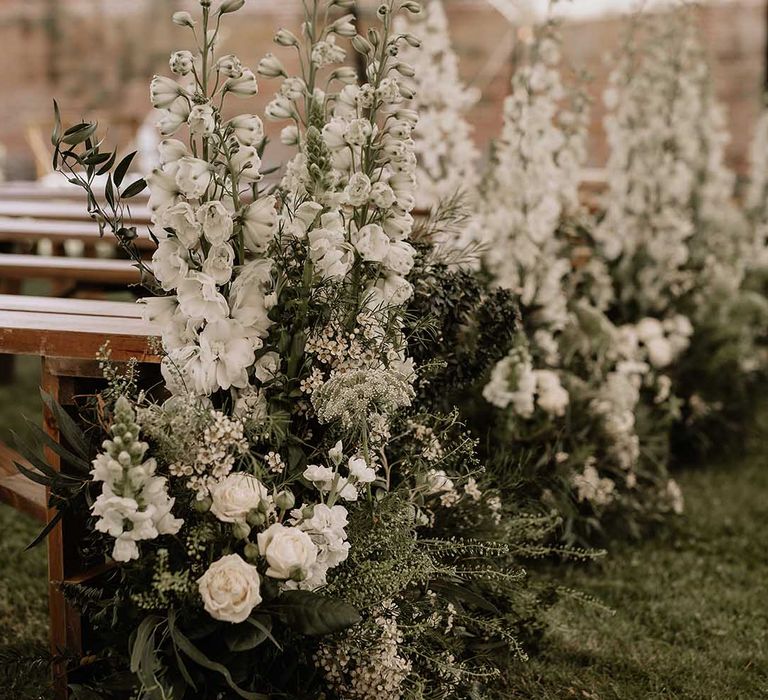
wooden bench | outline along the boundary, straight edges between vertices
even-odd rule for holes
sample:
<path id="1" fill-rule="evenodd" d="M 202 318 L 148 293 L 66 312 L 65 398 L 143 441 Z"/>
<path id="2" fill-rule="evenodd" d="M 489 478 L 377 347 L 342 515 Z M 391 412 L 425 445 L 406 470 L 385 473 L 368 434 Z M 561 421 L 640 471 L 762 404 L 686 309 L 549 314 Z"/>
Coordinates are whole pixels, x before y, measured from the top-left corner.
<path id="1" fill-rule="evenodd" d="M 126 260 L 83 258 L 13 254 L 0 254 L 0 280 L 48 279 L 57 280 L 70 280 L 82 283 L 93 283 L 97 285 L 128 285 L 140 282 L 140 274 L 132 261 Z"/>
<path id="2" fill-rule="evenodd" d="M 140 319 L 141 308 L 133 303 L 0 295 L 0 353 L 36 355 L 42 359 L 42 388 L 64 407 L 74 405 L 76 397 L 92 391 L 101 374 L 95 355 L 108 339 L 113 362 L 125 362 L 132 358 L 153 366 L 161 359 L 151 349 L 150 336 L 159 335 L 159 328 Z M 83 653 L 81 621 L 77 611 L 69 606 L 61 591 L 62 583 L 78 583 L 86 581 L 101 569 L 82 562 L 78 554 L 81 527 L 65 518 L 54 527 L 48 538 L 49 594 L 51 644 L 54 655 L 63 650 Z M 48 508 L 48 496 L 38 485 L 17 478 L 13 463 L 19 456 L 4 446 L 0 452 L 0 500 L 48 523 L 56 512 Z M 55 697 L 62 700 L 67 697 L 67 670 L 63 663 L 54 666 Z M 44 409 L 44 429 L 55 441 L 61 441 L 53 416 Z M 55 469 L 61 469 L 60 460 L 54 451 L 45 447 L 45 459 Z"/>
<path id="3" fill-rule="evenodd" d="M 85 193 L 80 187 L 66 183 L 62 185 L 44 185 L 34 181 L 11 181 L 0 184 L 0 200 L 21 200 L 44 201 L 77 201 L 82 203 L 86 201 Z M 145 203 L 148 199 L 148 194 L 146 190 L 133 198 L 136 203 Z"/>
<path id="4" fill-rule="evenodd" d="M 41 220 L 29 218 L 10 218 L 0 219 L 0 242 L 19 243 L 36 242 L 44 239 L 56 244 L 62 244 L 67 241 L 74 240 L 82 242 L 86 247 L 91 248 L 101 242 L 112 242 L 117 248 L 117 244 L 111 233 L 107 232 L 101 237 L 98 227 L 95 223 L 66 221 Z M 150 252 L 154 250 L 156 246 L 145 230 L 139 229 L 139 234 L 135 241 L 137 247 L 143 251 Z"/>
<path id="5" fill-rule="evenodd" d="M 0 200 L 0 217 L 15 217 L 32 218 L 40 220 L 68 221 L 83 222 L 92 221 L 84 202 L 69 202 L 14 200 Z M 126 216 L 126 224 L 146 225 L 150 223 L 151 217 L 149 209 L 143 204 L 137 202 L 137 205 L 130 208 L 130 216 Z"/>

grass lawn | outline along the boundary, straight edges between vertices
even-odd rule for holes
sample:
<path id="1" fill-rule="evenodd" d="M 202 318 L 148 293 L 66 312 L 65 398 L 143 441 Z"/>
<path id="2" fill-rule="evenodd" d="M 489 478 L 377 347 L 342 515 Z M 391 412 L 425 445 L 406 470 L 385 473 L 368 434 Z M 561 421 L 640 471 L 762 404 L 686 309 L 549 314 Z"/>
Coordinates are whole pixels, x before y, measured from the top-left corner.
<path id="1" fill-rule="evenodd" d="M 570 606 L 551 611 L 552 632 L 539 655 L 518 669 L 518 698 L 607 700 L 611 699 L 692 698 L 730 700 L 768 697 L 768 463 L 768 413 L 764 412 L 765 426 L 757 428 L 746 457 L 735 458 L 682 474 L 679 480 L 686 494 L 687 512 L 676 527 L 643 543 L 620 545 L 600 564 L 564 570 L 563 584 L 591 594 L 615 610 L 614 616 L 587 605 Z M 23 553 L 23 546 L 35 535 L 37 524 L 0 505 L 0 693 L 0 697 L 21 700 L 45 697 L 45 671 L 27 666 L 16 688 L 8 684 L 8 660 L 46 642 L 45 549 Z M 19 412 L 38 415 L 36 362 L 24 360 L 19 365 L 17 387 L 0 387 L 0 439 L 7 439 L 8 429 L 20 427 Z"/>

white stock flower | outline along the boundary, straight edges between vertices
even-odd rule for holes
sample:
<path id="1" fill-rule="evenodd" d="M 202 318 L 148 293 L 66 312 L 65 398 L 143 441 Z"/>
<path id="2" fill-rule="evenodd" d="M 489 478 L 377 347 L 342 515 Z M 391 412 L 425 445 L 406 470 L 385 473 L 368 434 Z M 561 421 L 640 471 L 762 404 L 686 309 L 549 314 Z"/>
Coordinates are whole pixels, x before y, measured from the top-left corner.
<path id="1" fill-rule="evenodd" d="M 265 486 L 255 477 L 245 472 L 232 472 L 223 479 L 213 484 L 210 488 L 211 502 L 211 511 L 220 521 L 230 523 L 244 523 L 250 511 L 258 508 L 261 502 L 268 500 L 269 493 Z"/>
<path id="2" fill-rule="evenodd" d="M 245 621 L 262 600 L 260 592 L 260 579 L 256 567 L 249 564 L 237 554 L 229 554 L 212 563 L 205 573 L 198 580 L 198 589 L 206 611 L 213 619 L 237 624 Z"/>
<path id="3" fill-rule="evenodd" d="M 268 566 L 266 574 L 272 578 L 283 580 L 294 579 L 299 581 L 307 577 L 311 568 L 316 562 L 318 551 L 316 546 L 308 534 L 296 527 L 288 527 L 279 523 L 275 523 L 266 530 L 257 535 L 258 549 L 267 561 Z"/>

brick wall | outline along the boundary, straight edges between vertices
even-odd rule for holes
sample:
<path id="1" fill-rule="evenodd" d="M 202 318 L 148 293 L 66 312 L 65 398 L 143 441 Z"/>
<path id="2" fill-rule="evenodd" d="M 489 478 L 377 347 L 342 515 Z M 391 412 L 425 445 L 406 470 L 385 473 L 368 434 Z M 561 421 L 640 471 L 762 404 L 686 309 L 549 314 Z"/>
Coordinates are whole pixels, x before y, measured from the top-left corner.
<path id="1" fill-rule="evenodd" d="M 154 72 L 164 71 L 169 50 L 185 47 L 186 32 L 167 21 L 172 12 L 195 4 L 178 0 L 0 0 L 0 40 L 6 65 L 0 75 L 0 142 L 7 146 L 9 177 L 34 177 L 35 163 L 28 132 L 37 132 L 45 143 L 51 124 L 51 100 L 55 95 L 62 104 L 68 122 L 95 115 L 109 130 L 109 141 L 126 144 L 135 128 L 149 113 L 147 82 Z M 718 92 L 727 105 L 733 137 L 728 156 L 733 166 L 742 170 L 755 118 L 760 104 L 764 67 L 766 12 L 763 0 L 739 0 L 730 4 L 699 9 L 698 16 L 713 61 Z M 487 3 L 476 0 L 445 0 L 464 79 L 482 90 L 482 98 L 470 115 L 479 145 L 484 148 L 500 130 L 501 106 L 513 67 L 518 28 L 514 27 Z M 589 89 L 596 101 L 590 142 L 591 164 L 599 165 L 605 161 L 606 151 L 601 126 L 601 95 L 609 65 L 604 56 L 620 46 L 623 21 L 616 18 L 570 23 L 564 29 L 565 55 L 575 67 L 586 69 L 595 77 Z M 271 37 L 276 27 L 297 28 L 298 16 L 296 0 L 252 0 L 248 14 L 227 27 L 223 40 L 226 51 L 236 53 L 253 67 L 264 52 L 272 50 Z M 261 93 L 246 109 L 261 110 L 276 88 L 276 82 L 261 80 Z M 375 9 L 376 0 L 363 0 L 363 18 Z M 273 138 L 280 127 L 267 125 Z"/>

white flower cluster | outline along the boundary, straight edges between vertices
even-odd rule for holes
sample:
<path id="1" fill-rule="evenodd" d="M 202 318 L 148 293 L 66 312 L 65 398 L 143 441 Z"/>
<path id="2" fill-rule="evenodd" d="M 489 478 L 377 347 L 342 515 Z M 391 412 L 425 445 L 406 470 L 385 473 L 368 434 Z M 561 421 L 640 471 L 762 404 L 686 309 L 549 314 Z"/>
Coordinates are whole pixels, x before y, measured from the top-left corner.
<path id="1" fill-rule="evenodd" d="M 103 451 L 93 461 L 92 480 L 103 484 L 101 493 L 91 507 L 92 514 L 97 517 L 96 530 L 116 538 L 111 556 L 117 561 L 124 562 L 139 558 L 138 541 L 152 539 L 164 534 L 177 534 L 184 521 L 174 517 L 171 511 L 175 500 L 169 497 L 165 478 L 155 475 L 156 463 L 153 458 L 144 459 L 148 444 L 139 440 L 140 427 L 136 422 L 136 416 L 128 400 L 121 396 L 115 404 L 114 421 L 111 429 L 112 439 L 103 441 Z"/>
<path id="2" fill-rule="evenodd" d="M 413 131 L 414 146 L 417 159 L 418 204 L 422 207 L 430 207 L 459 193 L 475 196 L 479 178 L 477 167 L 479 154 L 471 135 L 472 128 L 464 115 L 480 99 L 477 90 L 465 88 L 460 78 L 457 58 L 450 41 L 448 23 L 442 0 L 430 0 L 425 5 L 422 14 L 396 24 L 399 31 L 413 30 L 419 37 L 421 46 L 405 45 L 399 56 L 415 68 L 415 76 L 406 82 L 415 94 L 410 104 L 419 114 L 419 122 Z"/>
<path id="3" fill-rule="evenodd" d="M 498 362 L 493 368 L 489 382 L 483 389 L 483 396 L 490 403 L 502 409 L 511 406 L 513 413 L 523 419 L 532 418 L 537 405 L 545 414 L 553 417 L 564 415 L 569 403 L 569 392 L 563 387 L 557 373 L 547 369 L 534 370 L 530 355 L 526 348 L 514 348 L 509 355 Z"/>
<path id="4" fill-rule="evenodd" d="M 559 39 L 550 27 L 543 36 L 530 47 L 530 60 L 517 70 L 512 81 L 512 90 L 504 104 L 504 124 L 480 203 L 479 224 L 487 244 L 486 263 L 498 283 L 520 294 L 522 304 L 536 317 L 537 327 L 561 328 L 567 320 L 567 300 L 562 281 L 572 266 L 556 233 L 563 215 L 578 208 L 578 173 L 585 158 L 586 114 L 575 99 L 571 110 L 559 107 L 566 96 L 559 75 L 560 53 Z"/>
<path id="5" fill-rule="evenodd" d="M 153 225 L 160 242 L 151 262 L 155 279 L 170 296 L 146 300 L 148 317 L 162 325 L 165 356 L 162 367 L 167 386 L 173 393 L 206 396 L 220 389 L 249 388 L 249 372 L 271 324 L 267 314 L 275 299 L 271 295 L 271 261 L 262 257 L 273 239 L 277 222 L 274 196 L 252 198 L 261 175 L 258 148 L 265 137 L 259 116 L 246 114 L 223 120 L 221 108 L 227 95 L 246 97 L 257 94 L 256 76 L 233 55 L 223 56 L 213 65 L 213 47 L 210 41 L 198 57 L 185 50 L 172 54 L 170 65 L 178 80 L 156 76 L 151 85 L 152 104 L 162 113 L 159 125 L 162 136 L 171 137 L 185 124 L 189 135 L 188 143 L 168 137 L 159 146 L 159 166 L 148 178 Z"/>
<path id="6" fill-rule="evenodd" d="M 745 198 L 745 204 L 753 229 L 753 254 L 750 258 L 749 266 L 753 268 L 764 268 L 768 266 L 768 109 L 764 109 L 757 123 L 749 153 L 750 165 L 750 179 Z"/>
<path id="7" fill-rule="evenodd" d="M 608 478 L 601 478 L 598 471 L 594 465 L 594 460 L 588 460 L 582 473 L 577 473 L 572 476 L 572 485 L 576 491 L 578 502 L 587 501 L 596 506 L 605 506 L 611 503 L 615 497 L 615 482 Z"/>

